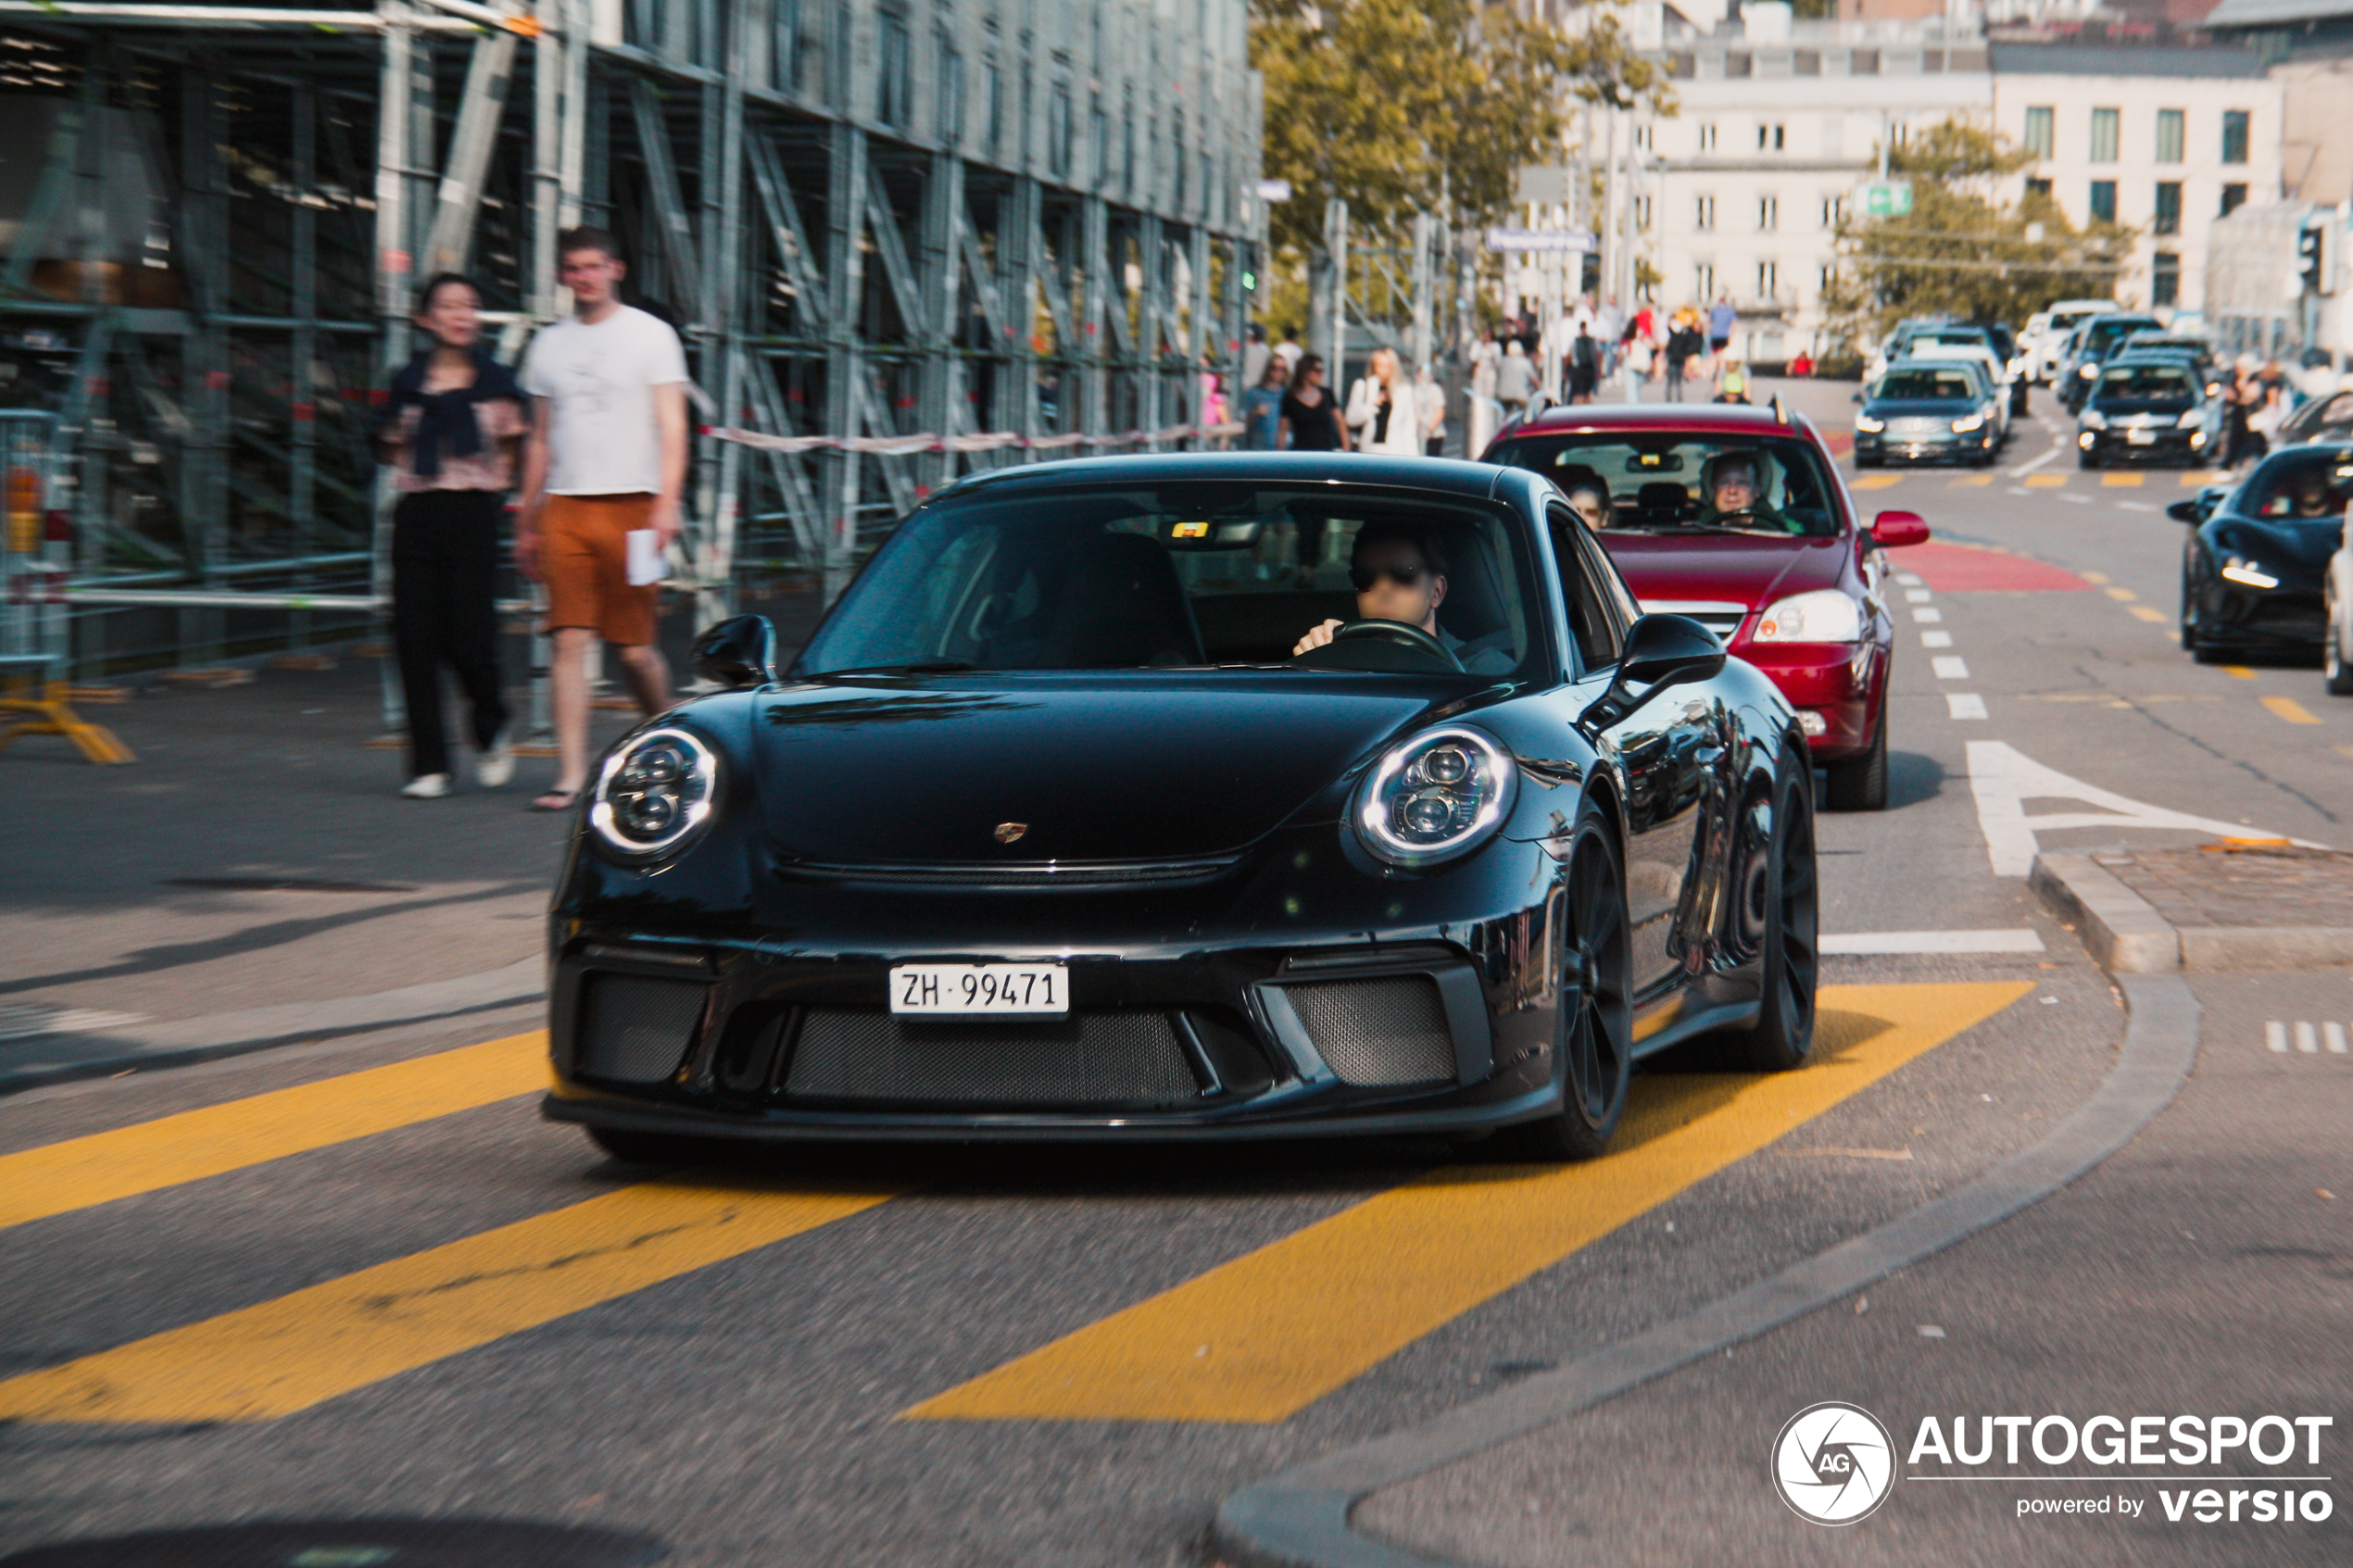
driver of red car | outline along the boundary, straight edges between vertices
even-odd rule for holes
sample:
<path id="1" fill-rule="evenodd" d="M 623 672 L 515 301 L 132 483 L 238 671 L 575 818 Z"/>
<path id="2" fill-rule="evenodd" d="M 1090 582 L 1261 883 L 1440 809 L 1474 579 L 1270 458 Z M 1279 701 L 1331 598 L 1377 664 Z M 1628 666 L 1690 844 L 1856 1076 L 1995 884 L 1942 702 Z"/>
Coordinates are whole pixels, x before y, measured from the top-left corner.
<path id="1" fill-rule="evenodd" d="M 1762 460 L 1753 452 L 1735 450 L 1717 454 L 1703 467 L 1702 488 L 1705 498 L 1694 521 L 1699 525 L 1778 533 L 1795 533 L 1799 531 L 1788 519 L 1763 500 Z"/>
<path id="2" fill-rule="evenodd" d="M 1409 524 L 1376 522 L 1366 523 L 1355 535 L 1349 575 L 1356 591 L 1358 620 L 1396 621 L 1416 627 L 1433 637 L 1472 673 L 1505 673 L 1515 667 L 1506 629 L 1466 642 L 1440 626 L 1437 613 L 1448 592 L 1444 559 L 1436 544 Z M 1329 618 L 1305 633 L 1293 649 L 1294 657 L 1329 644 L 1344 622 Z"/>

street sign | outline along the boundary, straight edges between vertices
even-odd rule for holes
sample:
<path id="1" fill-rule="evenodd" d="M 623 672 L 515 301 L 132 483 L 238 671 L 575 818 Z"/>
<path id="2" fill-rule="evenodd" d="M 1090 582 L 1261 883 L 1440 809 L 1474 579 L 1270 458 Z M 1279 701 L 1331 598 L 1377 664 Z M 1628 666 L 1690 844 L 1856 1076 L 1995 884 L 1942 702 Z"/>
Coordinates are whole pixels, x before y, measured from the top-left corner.
<path id="1" fill-rule="evenodd" d="M 1557 165 L 1544 166 L 1532 165 L 1515 167 L 1514 202 L 1520 205 L 1556 206 L 1567 205 L 1571 199 L 1571 171 L 1567 167 Z"/>
<path id="2" fill-rule="evenodd" d="M 1913 194 L 1910 182 L 1902 180 L 1860 182 L 1856 187 L 1854 198 L 1857 210 L 1868 218 L 1897 218 L 1909 216 L 1913 209 Z"/>
<path id="3" fill-rule="evenodd" d="M 1267 179 L 1257 182 L 1252 193 L 1259 201 L 1269 204 L 1279 204 L 1289 202 L 1293 196 L 1293 188 L 1288 181 L 1277 179 Z"/>
<path id="4" fill-rule="evenodd" d="M 1504 252 L 1590 253 L 1596 249 L 1596 238 L 1591 232 L 1558 230 L 1534 230 L 1520 228 L 1491 228 L 1486 232 L 1485 244 L 1490 250 Z"/>

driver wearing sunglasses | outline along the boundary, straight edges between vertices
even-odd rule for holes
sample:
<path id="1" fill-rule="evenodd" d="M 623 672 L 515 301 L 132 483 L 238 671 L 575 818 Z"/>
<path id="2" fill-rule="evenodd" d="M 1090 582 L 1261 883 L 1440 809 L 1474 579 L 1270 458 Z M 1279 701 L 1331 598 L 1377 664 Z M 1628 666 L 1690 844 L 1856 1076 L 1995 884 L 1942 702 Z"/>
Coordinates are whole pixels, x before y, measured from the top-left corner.
<path id="1" fill-rule="evenodd" d="M 1499 646 L 1510 636 L 1505 631 L 1467 643 L 1439 625 L 1438 611 L 1448 592 L 1444 559 L 1435 545 L 1407 525 L 1368 523 L 1357 533 L 1351 557 L 1350 578 L 1356 591 L 1358 620 L 1402 621 L 1432 635 L 1472 673 L 1506 673 L 1516 663 L 1508 647 Z M 1328 644 L 1344 622 L 1331 618 L 1310 630 L 1293 648 L 1294 657 Z"/>

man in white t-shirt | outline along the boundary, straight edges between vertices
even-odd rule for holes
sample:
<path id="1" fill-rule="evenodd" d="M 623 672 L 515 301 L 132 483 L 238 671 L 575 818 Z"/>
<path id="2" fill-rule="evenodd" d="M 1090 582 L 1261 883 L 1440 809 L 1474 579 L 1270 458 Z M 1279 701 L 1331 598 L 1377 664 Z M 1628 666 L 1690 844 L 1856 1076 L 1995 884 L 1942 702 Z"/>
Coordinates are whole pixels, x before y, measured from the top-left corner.
<path id="1" fill-rule="evenodd" d="M 535 810 L 569 810 L 588 781 L 588 652 L 598 635 L 614 647 L 637 705 L 650 717 L 670 706 L 669 671 L 656 641 L 657 584 L 632 579 L 630 534 L 650 533 L 655 551 L 639 550 L 640 561 L 666 549 L 678 533 L 687 457 L 686 369 L 678 335 L 660 319 L 620 303 L 616 290 L 625 272 L 611 234 L 597 228 L 566 230 L 559 241 L 560 281 L 573 294 L 576 315 L 540 331 L 528 346 L 520 381 L 534 401 L 517 528 L 517 564 L 547 587 L 552 650 L 551 694 L 560 761 L 557 786 L 531 803 Z"/>

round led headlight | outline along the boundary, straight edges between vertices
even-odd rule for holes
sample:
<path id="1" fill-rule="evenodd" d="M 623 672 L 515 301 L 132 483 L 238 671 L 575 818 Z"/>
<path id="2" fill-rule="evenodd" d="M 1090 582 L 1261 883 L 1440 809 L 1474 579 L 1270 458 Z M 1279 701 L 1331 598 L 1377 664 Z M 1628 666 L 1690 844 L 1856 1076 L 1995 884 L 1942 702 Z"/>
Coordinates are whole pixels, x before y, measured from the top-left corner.
<path id="1" fill-rule="evenodd" d="M 1360 787 L 1351 815 L 1358 838 L 1374 856 L 1393 865 L 1418 868 L 1466 854 L 1492 834 L 1508 814 L 1516 792 L 1517 769 L 1507 752 L 1483 733 L 1467 727 L 1451 726 L 1425 732 L 1388 750 Z"/>
<path id="2" fill-rule="evenodd" d="M 608 847 L 631 859 L 650 859 L 673 853 L 705 824 L 716 807 L 717 759 L 704 742 L 682 729 L 662 726 L 629 738 L 607 759 L 595 789 L 589 812 L 589 824 Z"/>

